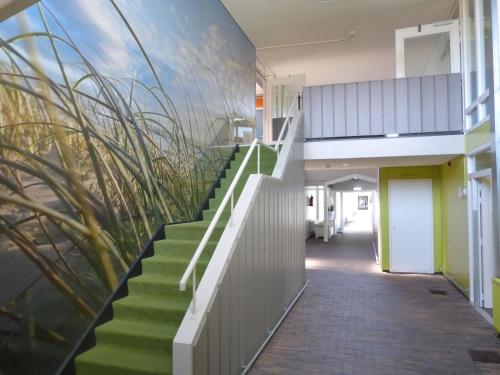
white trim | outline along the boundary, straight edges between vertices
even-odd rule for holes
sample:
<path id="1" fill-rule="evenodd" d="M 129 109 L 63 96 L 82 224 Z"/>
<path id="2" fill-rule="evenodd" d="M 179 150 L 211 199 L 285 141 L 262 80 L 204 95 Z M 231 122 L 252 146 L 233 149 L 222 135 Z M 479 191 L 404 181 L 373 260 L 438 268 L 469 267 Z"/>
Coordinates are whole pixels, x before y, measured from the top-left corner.
<path id="1" fill-rule="evenodd" d="M 351 174 L 346 176 L 341 177 L 331 180 L 325 182 L 324 184 L 325 188 L 326 186 L 336 184 L 342 182 L 348 181 L 352 179 L 357 179 L 375 183 L 379 182 L 377 178 L 370 177 L 359 174 Z"/>
<path id="2" fill-rule="evenodd" d="M 465 109 L 465 113 L 466 115 L 470 115 L 478 106 L 485 103 L 488 99 L 490 95 L 489 88 L 488 88 L 480 95 Z M 478 122 L 484 122 L 486 117 L 490 118 L 488 117 L 490 116 L 486 115 Z"/>
<path id="3" fill-rule="evenodd" d="M 489 142 L 484 144 L 483 144 L 466 153 L 466 156 L 471 157 L 476 155 L 489 149 L 491 149 L 491 143 Z"/>
<path id="4" fill-rule="evenodd" d="M 467 181 L 467 201 L 468 213 L 467 217 L 468 223 L 467 222 L 468 238 L 468 253 L 469 275 L 469 299 L 472 305 L 474 305 L 474 295 L 475 291 L 474 274 L 474 243 L 473 239 L 475 234 L 473 226 L 474 218 L 473 212 L 475 207 L 474 199 L 476 186 L 475 180 L 468 178 Z M 467 170 L 470 171 L 475 169 L 473 157 L 468 156 L 466 160 L 467 160 Z"/>
<path id="5" fill-rule="evenodd" d="M 395 30 L 396 56 L 396 78 L 405 78 L 405 39 L 415 38 L 428 35 L 446 33 L 450 33 L 450 65 L 451 73 L 460 73 L 460 45 L 459 22 L 458 20 L 452 20 L 437 22 L 429 24 L 406 28 Z"/>
<path id="6" fill-rule="evenodd" d="M 391 138 L 372 138 L 328 140 L 304 142 L 304 160 L 353 159 L 369 159 L 376 158 L 399 157 L 405 158 L 415 156 L 463 155 L 465 148 L 465 136 L 462 134 L 454 134 L 452 135 L 424 136 Z"/>
<path id="7" fill-rule="evenodd" d="M 487 87 L 486 83 L 485 62 L 485 49 L 484 26 L 484 7 L 483 0 L 477 0 L 474 2 L 475 10 L 475 16 L 476 54 L 477 80 L 477 92 L 478 100 L 480 97 L 480 93 L 484 93 Z M 484 117 L 486 112 L 485 106 L 482 104 L 478 106 L 478 118 L 480 119 Z"/>
<path id="8" fill-rule="evenodd" d="M 473 172 L 468 174 L 468 178 L 471 179 L 478 179 L 486 177 L 491 177 L 492 175 L 492 169 L 490 168 L 486 168 L 488 169 L 485 169 Z"/>

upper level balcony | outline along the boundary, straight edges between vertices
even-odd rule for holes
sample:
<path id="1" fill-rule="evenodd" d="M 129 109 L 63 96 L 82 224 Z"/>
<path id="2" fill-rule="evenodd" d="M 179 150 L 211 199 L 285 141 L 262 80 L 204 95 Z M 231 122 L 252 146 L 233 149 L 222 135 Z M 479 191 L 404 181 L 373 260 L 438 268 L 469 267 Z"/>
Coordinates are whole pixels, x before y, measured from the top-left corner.
<path id="1" fill-rule="evenodd" d="M 463 133 L 462 94 L 461 74 L 445 74 L 441 75 L 360 82 L 304 87 L 303 92 L 304 120 L 304 138 L 309 141 L 315 140 L 340 139 L 359 137 L 377 137 L 403 135 L 413 136 L 424 135 L 454 134 Z"/>

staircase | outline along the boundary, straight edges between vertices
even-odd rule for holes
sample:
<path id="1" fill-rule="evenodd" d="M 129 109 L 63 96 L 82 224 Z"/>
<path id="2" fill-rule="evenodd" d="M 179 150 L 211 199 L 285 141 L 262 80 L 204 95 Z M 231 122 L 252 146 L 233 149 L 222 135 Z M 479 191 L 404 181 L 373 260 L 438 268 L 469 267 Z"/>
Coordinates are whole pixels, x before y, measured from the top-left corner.
<path id="1" fill-rule="evenodd" d="M 95 329 L 96 346 L 75 358 L 76 374 L 81 375 L 121 375 L 172 374 L 172 344 L 174 337 L 191 301 L 190 286 L 186 292 L 179 292 L 179 281 L 245 156 L 249 148 L 240 147 L 215 193 L 214 197 L 210 199 L 208 209 L 203 211 L 203 221 L 193 222 L 166 226 L 166 239 L 154 243 L 154 256 L 142 260 L 142 274 L 128 280 L 128 296 L 113 302 L 113 319 Z M 198 264 L 196 278 L 201 279 L 230 216 L 229 204 L 216 227 Z M 276 161 L 276 153 L 262 146 L 260 163 L 261 173 L 271 175 Z M 235 204 L 243 188 L 249 175 L 257 172 L 257 156 L 254 152 L 235 190 Z"/>

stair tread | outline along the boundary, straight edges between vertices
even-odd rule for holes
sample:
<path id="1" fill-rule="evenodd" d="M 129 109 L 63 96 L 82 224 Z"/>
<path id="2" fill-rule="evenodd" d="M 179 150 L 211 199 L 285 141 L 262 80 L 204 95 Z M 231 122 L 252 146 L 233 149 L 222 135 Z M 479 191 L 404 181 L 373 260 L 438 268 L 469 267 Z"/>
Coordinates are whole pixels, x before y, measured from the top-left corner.
<path id="1" fill-rule="evenodd" d="M 126 305 L 130 306 L 132 305 L 151 310 L 151 309 L 168 310 L 185 310 L 187 299 L 191 296 L 186 294 L 186 296 L 183 295 L 180 297 L 174 295 L 172 298 L 165 299 L 159 298 L 153 298 L 149 296 L 137 295 L 130 295 L 114 302 L 114 304 Z"/>
<path id="2" fill-rule="evenodd" d="M 178 329 L 177 324 L 171 323 L 156 324 L 146 321 L 142 321 L 119 319 L 114 319 L 96 328 L 97 332 L 139 336 L 161 339 L 174 337 Z"/>
<path id="3" fill-rule="evenodd" d="M 208 228 L 209 224 L 210 226 L 211 221 L 210 221 L 200 220 L 202 221 L 197 221 L 186 223 L 169 225 L 168 227 L 169 229 L 180 226 L 187 227 L 196 227 L 194 228 L 204 227 Z M 227 221 L 223 221 L 221 220 L 217 223 L 217 227 L 224 227 L 227 223 Z"/>
<path id="4" fill-rule="evenodd" d="M 164 374 L 172 372 L 172 357 L 167 353 L 164 355 L 159 355 L 155 351 L 151 351 L 148 347 L 141 350 L 107 344 L 103 344 L 95 347 L 77 357 L 77 362 L 98 364 L 104 367 L 124 369 L 135 371 L 140 374 L 150 373 L 153 374 Z"/>
<path id="5" fill-rule="evenodd" d="M 152 273 L 139 275 L 129 280 L 130 281 L 134 280 L 135 283 L 144 283 L 162 285 L 171 285 L 178 284 L 182 275 L 182 274 L 172 274 L 163 275 L 159 273 Z M 208 262 L 199 261 L 197 265 L 207 265 Z"/>

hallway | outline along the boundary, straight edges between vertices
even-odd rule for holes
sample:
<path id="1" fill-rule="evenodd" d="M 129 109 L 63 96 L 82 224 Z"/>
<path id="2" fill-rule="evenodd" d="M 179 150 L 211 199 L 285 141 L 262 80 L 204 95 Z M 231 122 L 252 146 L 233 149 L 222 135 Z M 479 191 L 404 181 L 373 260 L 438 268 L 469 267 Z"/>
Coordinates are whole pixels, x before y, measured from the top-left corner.
<path id="1" fill-rule="evenodd" d="M 307 240 L 306 277 L 310 282 L 303 295 L 259 358 L 250 373 L 254 375 L 263 374 L 357 374 L 500 374 L 500 364 L 472 361 L 468 350 L 486 350 L 500 353 L 500 339 L 496 338 L 495 331 L 473 309 L 466 299 L 442 276 L 422 275 L 399 275 L 380 272 L 375 263 L 371 235 L 357 233 L 338 236 L 327 245 L 321 240 Z M 447 294 L 431 294 L 431 289 Z"/>

